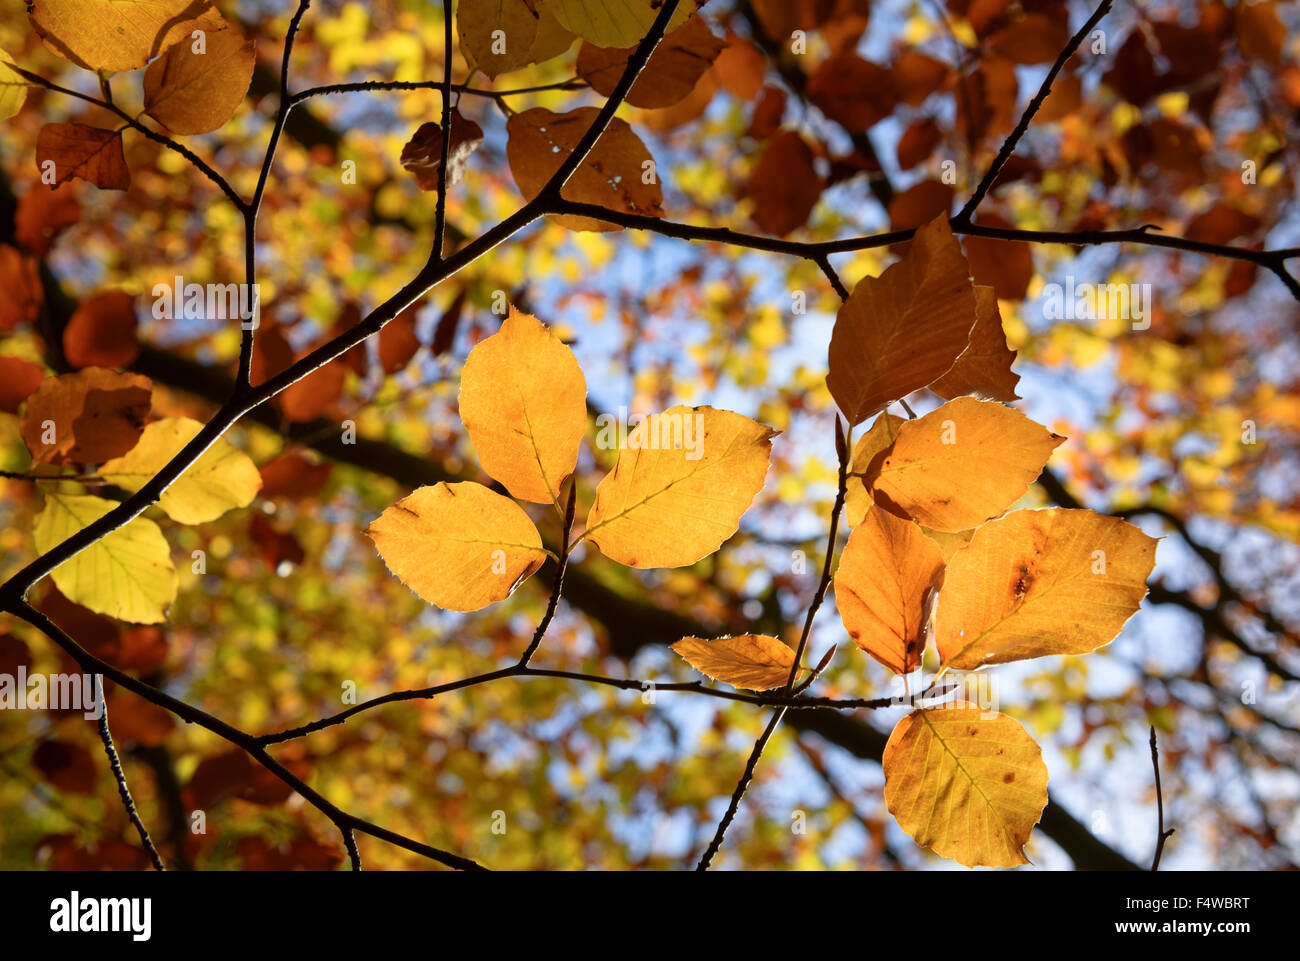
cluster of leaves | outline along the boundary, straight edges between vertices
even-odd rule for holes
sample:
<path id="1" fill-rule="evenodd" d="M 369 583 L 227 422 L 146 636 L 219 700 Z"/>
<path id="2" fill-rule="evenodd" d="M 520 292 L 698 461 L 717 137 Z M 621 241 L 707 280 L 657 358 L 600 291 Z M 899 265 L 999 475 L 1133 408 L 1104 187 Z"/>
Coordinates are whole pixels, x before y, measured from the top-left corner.
<path id="1" fill-rule="evenodd" d="M 324 134 L 302 101 L 331 92 L 447 89 L 455 50 L 401 41 L 417 15 L 374 4 L 384 42 L 365 50 L 366 8 L 348 4 L 303 39 L 322 55 L 303 70 L 329 82 L 360 67 L 441 80 L 362 81 L 282 92 L 263 169 L 231 182 L 176 138 L 222 130 L 236 158 L 258 131 L 255 30 L 200 0 L 120 4 L 42 0 L 28 5 L 32 44 L 96 76 L 103 99 L 46 81 L 0 51 L 0 117 L 14 117 L 34 89 L 88 103 L 98 114 L 37 127 L 22 148 L 56 190 L 27 189 L 0 253 L 0 329 L 23 345 L 0 358 L 0 399 L 40 496 L 14 499 L 36 552 L 46 558 L 127 502 L 157 502 L 55 565 L 39 613 L 94 655 L 141 677 L 160 678 L 168 648 L 158 627 L 172 610 L 174 654 L 187 634 L 194 699 L 223 703 L 198 666 L 233 656 L 236 676 L 265 673 L 277 723 L 336 700 L 341 650 L 288 697 L 284 661 L 265 642 L 268 622 L 295 641 L 371 638 L 364 676 L 390 687 L 390 667 L 429 647 L 415 626 L 386 639 L 383 625 L 418 613 L 385 584 L 340 573 L 365 563 L 351 519 L 330 529 L 313 506 L 330 481 L 330 465 L 253 434 L 242 451 L 201 432 L 227 415 L 190 407 L 130 369 L 159 364 L 159 349 L 137 341 L 136 295 L 155 266 L 225 276 L 231 265 L 164 243 L 158 264 L 132 262 L 135 241 L 89 250 L 107 267 L 65 317 L 47 255 L 83 214 L 71 180 L 113 191 L 137 230 L 232 229 L 189 188 L 207 178 L 244 219 L 246 280 L 256 282 L 259 211 L 286 247 L 256 336 L 209 330 L 168 385 L 222 404 L 197 360 L 236 368 L 235 399 L 273 400 L 256 415 L 274 433 L 320 451 L 349 416 L 391 443 L 428 447 L 420 465 L 376 466 L 336 444 L 322 452 L 395 479 L 409 494 L 350 475 L 349 509 L 386 508 L 364 531 L 389 568 L 420 599 L 452 612 L 484 611 L 551 561 L 558 568 L 534 643 L 515 668 L 496 666 L 516 637 L 508 614 L 484 614 L 457 636 L 488 647 L 442 663 L 441 684 L 406 694 L 430 698 L 493 676 L 522 675 L 557 609 L 571 552 L 588 540 L 600 550 L 575 568 L 572 604 L 617 643 L 609 610 L 632 597 L 624 653 L 650 642 L 637 618 L 663 614 L 654 631 L 698 671 L 775 710 L 714 841 L 715 850 L 774 727 L 814 681 L 853 692 L 936 663 L 944 675 L 1052 655 L 1085 655 L 1111 642 L 1145 598 L 1156 542 L 1117 515 L 1093 513 L 1066 492 L 1050 510 L 1020 507 L 1055 451 L 1083 483 L 1102 489 L 1112 461 L 1175 456 L 1176 432 L 1153 428 L 1072 442 L 1016 411 L 1018 367 L 1078 362 L 1098 334 L 1071 325 L 1032 339 L 1017 306 L 1052 261 L 1023 242 L 1051 218 L 1065 227 L 1050 239 L 1095 243 L 1113 219 L 1183 228 L 1166 246 L 1211 253 L 1245 237 L 1231 269 L 1179 281 L 1208 299 L 1245 297 L 1262 265 L 1288 284 L 1282 253 L 1262 250 L 1269 200 L 1286 188 L 1278 128 L 1219 135 L 1222 107 L 1258 85 L 1295 107 L 1300 86 L 1276 4 L 1199 3 L 1193 17 L 1146 12 L 1095 77 L 1067 58 L 1069 12 L 1063 0 L 949 0 L 938 25 L 916 13 L 876 63 L 859 42 L 882 14 L 865 0 L 756 0 L 731 6 L 682 0 L 644 64 L 637 53 L 663 6 L 656 0 L 461 0 L 454 25 L 468 77 L 440 113 L 417 97 L 396 140 Z M 1016 866 L 1049 798 L 1041 751 L 1019 719 L 960 702 L 921 706 L 898 721 L 883 751 L 885 807 L 916 843 L 964 864 Z M 767 353 L 794 340 L 770 315 L 746 311 L 760 284 L 730 261 L 720 280 L 703 265 L 613 303 L 584 285 L 583 270 L 610 256 L 601 235 L 628 228 L 795 255 L 791 286 L 808 286 L 818 267 L 841 293 L 826 366 L 767 385 Z M 246 867 L 335 867 L 342 858 L 297 815 L 276 811 L 296 790 L 350 836 L 367 828 L 305 787 L 347 784 L 299 742 L 285 747 L 280 770 L 255 762 L 245 744 L 185 762 L 184 804 L 206 809 L 233 798 L 275 814 L 279 839 L 243 836 L 231 851 Z M 777 593 L 799 586 L 742 556 L 762 536 L 739 528 L 753 504 L 782 527 L 819 471 L 795 468 L 804 427 L 827 423 L 834 411 L 841 470 L 824 575 L 796 647 Z M 613 450 L 589 440 L 588 388 L 566 314 L 595 304 L 620 318 L 643 418 Z M 432 337 L 408 296 L 400 310 L 362 309 L 419 246 L 410 239 L 433 224 L 439 267 L 445 226 L 459 260 L 440 283 L 508 236 L 459 228 L 529 224 L 528 213 L 553 224 L 448 288 Z M 1135 386 L 1135 407 L 1159 424 L 1167 390 L 1197 390 L 1171 352 L 1241 359 L 1251 349 L 1237 338 L 1175 332 L 1170 311 L 1156 312 L 1157 346 L 1121 344 L 1121 371 Z M 228 570 L 282 573 L 302 564 L 301 592 L 225 606 L 184 589 L 168 542 L 232 556 L 230 534 L 259 567 L 235 558 Z M 964 183 L 979 176 L 975 158 L 1015 128 L 1026 65 L 1060 72 L 1025 115 L 1052 126 L 1057 169 L 1035 156 L 1000 157 L 957 218 L 946 158 L 965 155 Z M 44 735 L 30 761 L 46 783 L 74 795 L 95 792 L 92 754 L 73 739 Z M 634 365 L 632 344 L 656 340 L 644 319 L 685 304 L 711 335 L 673 361 Z M 172 711 L 114 686 L 106 695 L 118 739 L 152 750 L 172 736 Z M 606 771 L 620 789 L 715 793 L 722 738 L 679 772 Z M 892 233 L 827 246 L 780 240 L 808 226 L 865 228 L 844 198 L 855 182 L 878 201 Z M 844 631 L 871 660 L 803 665 L 813 619 L 831 585 Z M 1274 425 L 1293 417 L 1292 397 L 1243 378 L 1228 407 L 1195 395 L 1199 429 L 1257 406 Z M 139 851 L 112 838 L 93 850 L 59 831 L 39 843 L 53 866 L 140 866 Z M 1244 470 L 1244 459 L 1215 462 L 1182 501 L 1157 488 L 1150 502 L 1231 514 L 1221 469 Z M 758 393 L 757 419 L 711 406 L 673 403 L 692 378 L 709 389 L 724 381 Z M 470 342 L 458 393 L 439 392 L 436 409 L 402 396 L 388 378 L 410 371 L 409 390 L 435 386 L 458 342 Z M 683 196 L 711 205 L 719 222 L 755 225 L 765 236 L 669 220 Z M 892 166 L 919 180 L 895 191 L 872 143 L 890 118 L 902 122 Z M 1258 195 L 1239 189 L 1235 158 L 1213 173 L 1220 145 L 1265 159 Z M 265 186 L 272 175 L 308 179 L 323 197 L 304 214 Z M 383 175 L 338 194 L 333 161 L 354 154 Z M 1053 671 L 1051 694 L 1025 707 L 1036 724 L 1082 693 Z M 1295 512 L 1257 497 L 1253 516 L 1274 531 L 1296 529 Z M 544 273 L 569 282 L 553 314 L 529 306 Z M 1217 573 L 1214 590 L 1274 627 L 1280 622 Z M 536 88 L 479 90 L 471 81 L 529 70 Z M 1234 626 L 1190 593 L 1178 602 L 1230 638 Z M 467 746 L 444 764 L 449 780 L 477 774 L 479 756 Z M 515 303 L 499 327 L 474 313 L 506 288 Z M 402 723 L 417 737 L 458 727 L 433 711 Z M 0 634 L 0 669 L 30 660 L 22 640 Z M 1207 74 L 1203 65 L 1236 58 L 1276 68 L 1266 82 L 1246 66 Z M 745 581 L 758 572 L 772 583 L 755 622 Z M 268 737 L 275 744 L 341 724 L 347 713 Z M 308 148 L 311 164 L 275 156 L 281 134 Z M 827 256 L 856 251 L 849 294 Z M 635 108 L 613 117 L 587 99 L 591 92 Z M 471 96 L 496 104 L 504 124 L 463 106 Z M 481 472 L 459 457 L 456 410 Z M 918 418 L 904 402 L 916 393 L 942 402 Z M 1119 725 L 1120 699 L 1084 732 Z M 583 626 L 547 643 L 568 658 Z M 559 519 L 554 550 L 533 504 Z M 770 859 L 788 847 L 756 833 L 755 848 Z M 112 90 L 113 74 L 142 70 L 138 85 Z M 640 683 L 569 671 L 571 677 L 627 688 Z M 390 424 L 383 408 L 402 401 L 414 416 Z M 268 712 L 249 706 L 240 723 L 264 729 Z M 163 486 L 155 480 L 178 456 L 189 465 Z M 552 701 L 509 704 L 525 720 Z M 1134 189 L 1131 208 L 1098 190 Z M 245 530 L 229 521 L 262 497 Z M 839 512 L 852 530 L 836 560 Z M 475 843 L 453 811 L 453 841 Z M 553 332 L 530 314 L 567 318 Z M 345 543 L 349 561 L 318 562 Z M 208 624 L 231 636 L 213 651 Z M 372 358 L 356 332 L 378 333 Z M 735 549 L 689 571 L 735 537 Z M 1027 210 L 1028 188 L 1049 214 Z M 291 44 L 307 5 L 288 22 Z"/>

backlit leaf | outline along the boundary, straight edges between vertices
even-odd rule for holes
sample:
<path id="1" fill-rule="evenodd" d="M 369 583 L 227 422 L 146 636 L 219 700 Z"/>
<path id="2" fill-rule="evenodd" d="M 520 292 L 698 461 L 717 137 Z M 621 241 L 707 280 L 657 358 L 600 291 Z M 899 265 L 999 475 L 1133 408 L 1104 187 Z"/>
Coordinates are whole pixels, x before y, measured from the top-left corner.
<path id="1" fill-rule="evenodd" d="M 893 447 L 884 456 L 875 458 L 864 479 L 877 504 L 936 530 L 957 531 L 973 528 L 1007 510 L 1038 476 L 1054 449 L 1065 440 L 1016 411 L 994 402 L 964 397 L 951 401 L 921 418 L 901 424 Z"/>
<path id="2" fill-rule="evenodd" d="M 196 42 L 187 39 L 170 47 L 161 57 L 150 63 L 144 75 L 144 111 L 176 134 L 201 134 L 217 129 L 227 122 L 242 102 L 248 90 L 255 64 L 254 43 L 232 28 L 206 33 L 203 53 L 195 52 Z"/>
<path id="3" fill-rule="evenodd" d="M 44 171 L 46 163 L 52 163 L 55 182 L 61 184 L 80 178 L 102 189 L 126 190 L 130 184 L 130 174 L 125 161 L 121 133 L 80 123 L 46 123 L 38 134 L 36 152 L 37 163 Z"/>
<path id="4" fill-rule="evenodd" d="M 914 522 L 898 518 L 881 509 L 872 509 L 853 531 L 843 551 L 834 578 L 836 603 L 847 632 L 860 648 L 896 674 L 908 674 L 920 666 L 925 644 L 925 629 L 930 597 L 942 581 L 944 562 L 938 547 Z"/>
<path id="5" fill-rule="evenodd" d="M 863 278 L 839 310 L 831 337 L 827 383 L 836 404 L 854 426 L 890 404 L 932 383 L 948 371 L 967 346 L 976 320 L 975 296 L 964 256 L 944 217 L 919 228 L 900 261 L 890 266 L 881 276 Z"/>
<path id="6" fill-rule="evenodd" d="M 504 485 L 515 498 L 543 503 L 558 503 L 560 487 L 576 466 L 578 449 L 587 426 L 586 381 L 571 350 L 535 318 L 512 308 L 499 332 L 475 345 L 463 367 L 459 400 L 460 413 L 484 471 Z"/>
<path id="7" fill-rule="evenodd" d="M 737 413 L 713 408 L 677 406 L 645 418 L 628 434 L 614 469 L 600 482 L 587 522 L 586 538 L 596 543 L 604 554 L 621 563 L 639 568 L 688 566 L 713 552 L 737 530 L 740 518 L 764 484 L 775 430 Z"/>
<path id="8" fill-rule="evenodd" d="M 166 540 L 155 522 L 138 516 L 122 527 L 114 530 L 55 569 L 50 576 L 64 597 L 97 613 L 134 623 L 158 623 L 165 619 L 165 610 L 176 597 L 178 582 Z M 46 553 L 117 506 L 115 502 L 96 497 L 47 492 L 44 508 L 35 520 L 34 542 L 38 551 Z"/>
<path id="9" fill-rule="evenodd" d="M 865 480 L 869 469 L 876 458 L 892 446 L 905 419 L 884 411 L 877 418 L 869 430 L 862 435 L 853 448 L 849 475 L 846 482 L 845 516 L 850 528 L 856 527 L 867 514 L 873 502 L 872 494 Z"/>
<path id="10" fill-rule="evenodd" d="M 546 6 L 552 10 L 560 23 L 573 33 L 600 47 L 613 48 L 633 47 L 643 38 L 654 22 L 662 5 L 662 0 L 545 0 Z M 681 25 L 698 6 L 695 0 L 682 0 L 667 26 L 670 31 Z"/>
<path id="11" fill-rule="evenodd" d="M 151 383 L 146 377 L 89 366 L 81 371 L 45 380 L 27 400 L 20 430 L 33 459 L 53 464 L 98 463 L 125 453 L 138 441 L 151 408 Z"/>
<path id="12" fill-rule="evenodd" d="M 29 17 L 33 27 L 49 49 L 65 59 L 90 70 L 123 71 L 141 67 L 174 44 L 190 37 L 194 30 L 215 32 L 227 27 L 226 23 L 208 0 L 132 0 L 128 2 L 105 2 L 101 0 L 36 0 L 28 4 Z"/>
<path id="13" fill-rule="evenodd" d="M 629 104 L 644 108 L 663 108 L 677 103 L 685 98 L 718 56 L 725 42 L 716 37 L 701 18 L 693 15 L 681 26 L 669 33 L 656 48 L 625 99 Z M 605 97 L 612 94 L 635 48 L 606 49 L 587 42 L 580 49 L 576 67 L 578 75 Z"/>
<path id="14" fill-rule="evenodd" d="M 1029 863 L 1022 850 L 1047 803 L 1048 773 L 1038 746 L 1019 722 L 1008 716 L 971 707 L 950 707 L 916 711 L 900 720 L 888 740 L 882 757 L 885 803 L 901 828 L 921 845 L 967 866 L 1012 867 Z"/>
<path id="15" fill-rule="evenodd" d="M 261 474 L 250 458 L 220 437 L 175 481 L 160 495 L 158 504 L 173 520 L 183 524 L 199 524 L 214 520 L 229 510 L 248 506 L 261 488 Z M 99 474 L 111 483 L 132 492 L 137 491 L 203 429 L 200 422 L 185 417 L 171 417 L 146 425 L 138 444 L 126 454 L 101 465 Z"/>
<path id="16" fill-rule="evenodd" d="M 526 0 L 459 0 L 456 11 L 456 22 L 461 50 L 471 64 L 492 78 L 530 63 L 529 55 L 536 39 L 540 18 L 534 4 Z"/>
<path id="17" fill-rule="evenodd" d="M 517 585 L 537 570 L 547 558 L 536 528 L 518 504 L 476 483 L 441 483 L 419 488 L 384 511 L 365 531 L 393 574 L 424 600 L 446 610 L 475 611 L 507 597 Z"/>
<path id="18" fill-rule="evenodd" d="M 787 684 L 794 659 L 794 651 L 779 639 L 769 636 L 748 634 L 711 640 L 695 637 L 686 637 L 671 645 L 672 649 L 700 672 L 713 679 L 744 689 L 763 691 Z"/>
<path id="19" fill-rule="evenodd" d="M 942 662 L 953 669 L 970 670 L 986 665 L 1050 655 L 1090 653 L 1114 639 L 1146 595 L 1146 580 L 1154 566 L 1156 540 L 1125 521 L 1084 509 L 1019 510 L 977 529 L 967 546 L 953 554 L 938 603 L 935 635 Z"/>
<path id="20" fill-rule="evenodd" d="M 975 286 L 976 323 L 967 348 L 948 372 L 931 385 L 930 389 L 939 396 L 951 398 L 967 394 L 971 394 L 984 398 L 1008 402 L 1018 399 L 1015 390 L 1020 376 L 1010 371 L 1017 354 L 1008 347 L 994 289 L 987 286 Z"/>

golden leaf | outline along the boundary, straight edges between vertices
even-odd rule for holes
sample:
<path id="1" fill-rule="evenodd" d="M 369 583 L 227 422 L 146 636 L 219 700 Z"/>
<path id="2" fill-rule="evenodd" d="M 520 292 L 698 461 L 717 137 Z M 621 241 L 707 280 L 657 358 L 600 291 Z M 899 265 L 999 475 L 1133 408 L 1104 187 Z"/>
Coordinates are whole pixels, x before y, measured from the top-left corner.
<path id="1" fill-rule="evenodd" d="M 1113 640 L 1146 594 L 1146 580 L 1154 567 L 1156 540 L 1125 521 L 1084 509 L 1019 510 L 977 529 L 969 544 L 952 556 L 937 608 L 935 637 L 943 664 L 966 671 L 986 665 L 1042 656 L 1089 653 Z"/>
<path id="2" fill-rule="evenodd" d="M 503 599 L 542 565 L 547 556 L 534 524 L 517 504 L 477 483 L 443 483 L 422 487 L 385 510 L 365 531 L 394 575 L 425 601 L 450 611 L 475 611 Z"/>
<path id="3" fill-rule="evenodd" d="M 144 108 L 147 113 L 176 134 L 201 134 L 217 129 L 227 122 L 241 104 L 249 88 L 255 65 L 254 43 L 232 28 L 207 34 L 203 53 L 195 53 L 193 42 L 188 39 L 169 48 L 162 56 L 150 63 L 144 74 Z"/>
<path id="4" fill-rule="evenodd" d="M 586 538 L 596 543 L 604 554 L 621 563 L 640 568 L 688 566 L 713 552 L 737 530 L 740 518 L 763 485 L 769 462 L 773 429 L 737 413 L 713 408 L 678 406 L 646 418 L 628 434 L 615 468 L 599 484 L 587 521 Z"/>
<path id="5" fill-rule="evenodd" d="M 900 720 L 888 740 L 882 756 L 885 804 L 902 829 L 921 845 L 967 866 L 1011 867 L 1029 863 L 1022 850 L 1047 803 L 1048 773 L 1038 746 L 1019 722 L 1009 716 L 966 706 L 918 710 Z"/>
<path id="6" fill-rule="evenodd" d="M 1008 402 L 1018 399 L 1015 390 L 1020 377 L 1010 369 L 1017 355 L 1008 347 L 995 292 L 992 287 L 978 285 L 974 288 L 976 307 L 976 323 L 971 335 L 969 345 L 950 370 L 929 387 L 932 391 L 942 397 L 949 398 L 970 394 L 983 398 Z"/>
<path id="7" fill-rule="evenodd" d="M 600 47 L 615 48 L 634 47 L 640 42 L 654 22 L 662 5 L 662 0 L 546 0 L 546 7 L 553 11 L 559 22 L 571 32 Z M 694 0 L 682 0 L 667 26 L 670 31 L 682 24 L 698 5 Z"/>
<path id="8" fill-rule="evenodd" d="M 694 637 L 685 637 L 671 645 L 672 649 L 700 672 L 713 679 L 744 689 L 762 691 L 783 686 L 787 683 L 794 660 L 794 651 L 779 639 L 764 635 L 748 634 L 711 640 Z"/>

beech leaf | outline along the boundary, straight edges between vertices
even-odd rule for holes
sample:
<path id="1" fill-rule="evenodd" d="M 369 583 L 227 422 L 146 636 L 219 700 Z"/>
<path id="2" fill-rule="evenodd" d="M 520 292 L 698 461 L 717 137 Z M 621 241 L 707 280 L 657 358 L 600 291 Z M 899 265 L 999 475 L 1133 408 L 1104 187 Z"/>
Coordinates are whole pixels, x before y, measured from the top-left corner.
<path id="1" fill-rule="evenodd" d="M 672 649 L 700 672 L 713 679 L 743 689 L 763 691 L 783 686 L 787 683 L 794 660 L 794 651 L 782 641 L 771 636 L 747 634 L 710 640 L 697 637 L 685 637 L 671 645 Z"/>

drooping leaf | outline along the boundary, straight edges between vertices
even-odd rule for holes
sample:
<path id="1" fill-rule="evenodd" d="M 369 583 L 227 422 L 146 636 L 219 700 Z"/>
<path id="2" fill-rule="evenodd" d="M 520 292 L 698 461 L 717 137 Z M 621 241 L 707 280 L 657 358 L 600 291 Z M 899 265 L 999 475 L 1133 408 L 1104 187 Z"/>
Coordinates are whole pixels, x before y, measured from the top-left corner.
<path id="1" fill-rule="evenodd" d="M 1009 716 L 972 707 L 945 707 L 916 711 L 900 720 L 889 738 L 882 756 L 885 803 L 901 828 L 919 844 L 967 866 L 1013 867 L 1029 863 L 1022 850 L 1047 803 L 1048 774 L 1040 749 L 1021 724 Z"/>
<path id="2" fill-rule="evenodd" d="M 28 15 L 34 29 L 50 50 L 77 65 L 88 69 L 113 72 L 131 70 L 142 66 L 197 30 L 213 33 L 229 26 L 208 0 L 132 0 L 128 2 L 104 2 L 100 0 L 35 0 L 28 4 Z"/>
<path id="3" fill-rule="evenodd" d="M 725 43 L 713 34 L 706 23 L 698 16 L 692 16 L 683 24 L 667 35 L 656 48 L 625 99 L 631 105 L 650 109 L 667 107 L 682 101 L 693 89 L 718 56 Z M 607 49 L 585 42 L 579 51 L 576 68 L 578 75 L 599 93 L 605 96 L 612 94 L 635 48 Z"/>
<path id="4" fill-rule="evenodd" d="M 1154 566 L 1156 540 L 1125 521 L 1084 509 L 1019 510 L 977 529 L 967 546 L 952 556 L 936 612 L 936 640 L 943 664 L 955 669 L 972 670 L 985 665 L 1050 655 L 1090 653 L 1114 639 L 1146 595 L 1146 580 Z"/>
<path id="5" fill-rule="evenodd" d="M 650 154 L 639 137 L 625 121 L 615 117 L 561 192 L 565 198 L 646 216 L 662 216 L 662 188 Z M 540 107 L 513 114 L 507 124 L 507 155 L 512 175 L 525 199 L 533 199 L 572 152 L 599 112 L 595 107 L 584 107 L 561 114 Z M 620 227 L 590 218 L 566 215 L 555 220 L 570 230 L 611 231 Z"/>
<path id="6" fill-rule="evenodd" d="M 834 578 L 836 603 L 847 633 L 861 649 L 898 675 L 909 674 L 921 665 L 925 644 L 925 630 L 931 596 L 942 581 L 944 562 L 938 546 L 912 521 L 900 519 L 879 508 L 868 511 L 861 524 L 855 527 L 843 551 Z"/>
<path id="7" fill-rule="evenodd" d="M 545 0 L 546 6 L 552 10 L 560 23 L 573 33 L 599 47 L 614 48 L 634 47 L 642 39 L 654 22 L 662 5 L 661 0 Z M 668 25 L 669 32 L 681 25 L 698 6 L 696 0 L 682 0 Z"/>
<path id="8" fill-rule="evenodd" d="M 415 175 L 421 190 L 436 190 L 442 157 L 442 128 L 437 122 L 426 122 L 420 126 L 404 147 L 400 159 L 402 166 Z M 451 141 L 448 147 L 448 185 L 455 184 L 462 179 L 470 156 L 483 141 L 483 130 L 477 123 L 462 116 L 458 109 L 453 108 L 450 115 Z"/>
<path id="9" fill-rule="evenodd" d="M 560 487 L 576 466 L 579 446 L 587 427 L 586 382 L 573 352 L 536 318 L 511 309 L 499 332 L 475 345 L 464 365 L 459 398 L 460 413 L 483 469 L 519 499 L 558 504 Z"/>
<path id="10" fill-rule="evenodd" d="M 246 454 L 219 438 L 175 481 L 160 495 L 158 504 L 173 520 L 183 524 L 199 524 L 215 520 L 229 510 L 248 506 L 261 488 L 261 474 Z M 203 429 L 200 422 L 184 417 L 170 417 L 146 425 L 138 443 L 126 454 L 101 465 L 99 473 L 105 480 L 128 491 L 137 491 Z"/>
<path id="11" fill-rule="evenodd" d="M 862 435 L 854 446 L 846 486 L 845 517 L 851 529 L 859 525 L 870 509 L 873 502 L 872 494 L 865 480 L 869 469 L 876 458 L 892 446 L 905 419 L 883 411 L 867 432 Z"/>
<path id="12" fill-rule="evenodd" d="M 242 102 L 249 88 L 255 64 L 254 43 L 232 27 L 205 34 L 202 52 L 196 52 L 197 42 L 188 38 L 170 47 L 162 56 L 150 63 L 144 75 L 144 108 L 147 113 L 176 134 L 198 134 L 210 132 L 225 124 Z"/>
<path id="13" fill-rule="evenodd" d="M 51 572 L 54 583 L 67 599 L 98 613 L 133 623 L 149 624 L 165 621 L 165 611 L 177 594 L 178 582 L 166 540 L 155 522 L 138 516 L 125 525 L 107 534 Z M 47 492 L 45 506 L 37 518 L 33 535 L 37 550 L 44 554 L 118 506 L 112 501 L 92 496 Z"/>
<path id="14" fill-rule="evenodd" d="M 539 26 L 539 15 L 534 3 L 524 0 L 459 0 L 456 12 L 456 22 L 461 51 L 472 65 L 491 78 L 530 64 L 529 54 L 535 42 Z"/>
<path id="15" fill-rule="evenodd" d="M 20 427 L 21 434 L 34 459 L 52 464 L 98 463 L 125 453 L 138 442 L 151 406 L 152 383 L 145 376 L 89 367 L 77 372 L 45 380 L 28 399 Z"/>
<path id="16" fill-rule="evenodd" d="M 586 536 L 607 556 L 630 567 L 644 568 L 689 566 L 714 551 L 737 530 L 740 518 L 764 484 L 775 430 L 737 413 L 713 408 L 678 406 L 647 417 L 628 433 L 615 468 L 600 482 L 587 522 Z"/>
<path id="17" fill-rule="evenodd" d="M 79 303 L 63 332 L 64 357 L 73 368 L 93 367 L 128 367 L 140 352 L 136 336 L 137 324 L 134 296 L 124 291 L 104 291 L 84 299 Z"/>
<path id="18" fill-rule="evenodd" d="M 877 505 L 937 530 L 960 531 L 975 527 L 1007 510 L 1038 476 L 1054 449 L 1065 440 L 1020 413 L 1000 404 L 961 396 L 920 418 L 902 423 L 892 449 L 873 459 L 864 479 Z"/>
<path id="19" fill-rule="evenodd" d="M 672 649 L 700 672 L 713 679 L 739 688 L 760 691 L 769 690 L 787 684 L 795 652 L 782 641 L 770 636 L 748 634 L 709 640 L 697 637 L 685 637 L 671 645 Z"/>
<path id="20" fill-rule="evenodd" d="M 80 178 L 102 189 L 126 190 L 130 184 L 130 174 L 125 161 L 121 133 L 79 123 L 47 123 L 39 130 L 36 150 L 37 164 L 44 170 L 46 163 L 53 163 L 55 182 L 61 184 Z"/>
<path id="21" fill-rule="evenodd" d="M 976 321 L 975 298 L 965 258 L 944 217 L 918 229 L 902 259 L 877 278 L 863 278 L 838 312 L 830 344 L 827 383 L 835 402 L 853 426 L 878 412 L 888 404 L 929 385 L 947 372 L 966 348 Z"/>
<path id="22" fill-rule="evenodd" d="M 547 556 L 535 526 L 521 508 L 510 500 L 477 483 L 440 483 L 419 488 L 384 511 L 365 531 L 393 574 L 424 600 L 445 610 L 476 611 L 504 598 L 542 565 Z"/>
<path id="23" fill-rule="evenodd" d="M 976 323 L 967 348 L 948 372 L 931 385 L 930 389 L 940 396 L 950 398 L 970 394 L 983 398 L 1009 402 L 1018 399 L 1015 389 L 1020 377 L 1010 370 L 1017 354 L 1008 347 L 994 288 L 976 285 L 975 289 L 976 311 Z"/>

